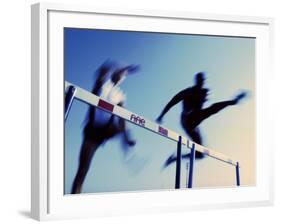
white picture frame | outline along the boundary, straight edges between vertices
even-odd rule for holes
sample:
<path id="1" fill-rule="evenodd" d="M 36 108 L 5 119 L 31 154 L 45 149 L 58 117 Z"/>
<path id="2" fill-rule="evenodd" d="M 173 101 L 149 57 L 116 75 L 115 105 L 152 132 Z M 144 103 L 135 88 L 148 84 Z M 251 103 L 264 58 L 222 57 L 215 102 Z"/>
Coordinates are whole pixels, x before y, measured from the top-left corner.
<path id="1" fill-rule="evenodd" d="M 271 205 L 273 201 L 273 160 L 272 155 L 273 147 L 270 134 L 265 131 L 269 129 L 273 119 L 270 112 L 271 87 L 273 35 L 273 19 L 269 18 L 177 12 L 134 10 L 129 11 L 120 9 L 100 9 L 90 6 L 39 3 L 32 6 L 32 147 L 31 151 L 32 155 L 31 211 L 32 217 L 38 220 L 45 220 L 67 218 L 94 217 L 145 213 L 182 211 L 193 209 L 236 207 Z M 62 105 L 62 101 L 63 91 L 61 84 L 63 83 L 62 57 L 62 28 L 66 26 L 90 28 L 94 26 L 99 28 L 156 31 L 187 32 L 179 28 L 188 23 L 194 33 L 201 34 L 235 36 L 248 36 L 255 37 L 257 41 L 256 61 L 257 117 L 256 143 L 257 149 L 256 186 L 237 188 L 162 191 L 79 195 L 63 195 L 63 180 L 63 150 L 62 143 L 55 139 L 53 135 L 61 135 L 63 131 L 60 118 L 55 116 L 57 106 Z"/>

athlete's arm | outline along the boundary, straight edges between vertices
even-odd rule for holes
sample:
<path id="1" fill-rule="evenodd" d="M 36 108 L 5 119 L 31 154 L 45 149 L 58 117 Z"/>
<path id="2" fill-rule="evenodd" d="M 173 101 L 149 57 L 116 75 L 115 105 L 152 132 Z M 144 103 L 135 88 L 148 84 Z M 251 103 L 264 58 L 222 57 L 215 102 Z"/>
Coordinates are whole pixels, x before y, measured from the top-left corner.
<path id="1" fill-rule="evenodd" d="M 185 91 L 186 90 L 184 90 L 180 92 L 175 95 L 165 107 L 159 116 L 156 120 L 157 122 L 161 123 L 162 121 L 162 119 L 167 112 L 175 105 L 184 99 Z"/>
<path id="2" fill-rule="evenodd" d="M 132 139 L 130 135 L 130 131 L 128 130 L 126 126 L 126 122 L 123 118 L 119 118 L 119 123 L 120 129 L 121 129 L 123 134 L 123 138 L 126 144 L 130 146 L 134 146 L 136 143 L 136 141 Z M 117 105 L 123 107 L 125 103 L 121 102 Z"/>

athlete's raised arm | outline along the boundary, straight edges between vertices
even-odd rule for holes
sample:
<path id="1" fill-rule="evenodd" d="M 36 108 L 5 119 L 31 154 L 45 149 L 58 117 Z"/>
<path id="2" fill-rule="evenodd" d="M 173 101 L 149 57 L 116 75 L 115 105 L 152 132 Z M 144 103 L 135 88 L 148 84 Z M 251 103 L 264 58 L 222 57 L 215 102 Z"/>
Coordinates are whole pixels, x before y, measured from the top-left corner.
<path id="1" fill-rule="evenodd" d="M 161 123 L 164 116 L 173 106 L 177 104 L 184 99 L 185 91 L 186 90 L 182 90 L 173 97 L 164 108 L 163 110 L 159 116 L 156 120 L 157 122 Z"/>

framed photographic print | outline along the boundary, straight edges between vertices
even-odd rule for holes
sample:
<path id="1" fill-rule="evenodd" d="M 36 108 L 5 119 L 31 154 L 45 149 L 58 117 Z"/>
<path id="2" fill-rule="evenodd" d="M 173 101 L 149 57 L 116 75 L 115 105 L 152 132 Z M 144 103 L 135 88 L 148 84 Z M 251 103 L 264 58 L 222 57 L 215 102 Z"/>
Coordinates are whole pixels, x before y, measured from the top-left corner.
<path id="1" fill-rule="evenodd" d="M 168 211 L 183 211 L 189 209 L 254 206 L 272 204 L 273 198 L 272 154 L 271 135 L 267 131 L 272 123 L 270 114 L 271 78 L 272 18 L 264 18 L 179 12 L 96 9 L 96 7 L 39 3 L 32 6 L 32 194 L 31 205 L 32 217 L 39 220 L 63 218 L 92 217 Z"/>

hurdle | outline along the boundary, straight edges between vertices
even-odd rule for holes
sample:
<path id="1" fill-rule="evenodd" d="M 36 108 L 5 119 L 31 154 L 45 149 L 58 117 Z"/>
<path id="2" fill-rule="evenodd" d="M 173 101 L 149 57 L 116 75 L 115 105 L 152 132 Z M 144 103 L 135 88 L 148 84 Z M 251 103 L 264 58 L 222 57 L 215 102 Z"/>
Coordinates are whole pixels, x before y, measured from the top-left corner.
<path id="1" fill-rule="evenodd" d="M 69 82 L 65 81 L 65 92 L 66 90 L 65 99 L 64 116 L 66 121 L 72 105 L 74 100 L 76 99 L 87 104 L 98 108 L 106 112 L 110 113 L 119 117 L 133 124 L 157 134 L 163 137 L 171 140 L 177 142 L 176 168 L 175 183 L 175 189 L 180 189 L 181 163 L 182 150 L 182 146 L 186 146 L 190 151 L 190 157 L 188 181 L 188 188 L 192 188 L 193 184 L 193 178 L 195 159 L 195 152 L 198 151 L 221 162 L 228 164 L 235 167 L 236 185 L 240 187 L 240 171 L 241 167 L 238 161 L 236 161 L 225 155 L 221 153 L 205 147 L 196 143 L 192 141 L 186 137 L 179 134 L 163 126 L 149 120 L 120 106 L 111 103 L 100 97 L 93 94 L 92 93 Z"/>

